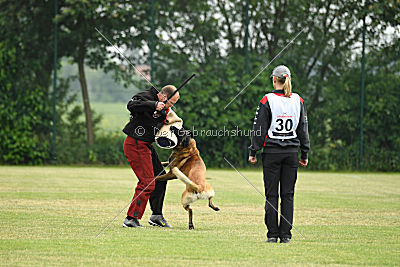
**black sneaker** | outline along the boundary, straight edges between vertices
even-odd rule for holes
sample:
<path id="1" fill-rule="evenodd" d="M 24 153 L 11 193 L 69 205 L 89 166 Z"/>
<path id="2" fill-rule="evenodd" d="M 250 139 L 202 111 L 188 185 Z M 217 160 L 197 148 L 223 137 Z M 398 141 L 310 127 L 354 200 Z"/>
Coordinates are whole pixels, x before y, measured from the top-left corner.
<path id="1" fill-rule="evenodd" d="M 269 243 L 277 243 L 278 238 L 274 237 L 271 237 L 267 239 L 266 242 Z"/>
<path id="2" fill-rule="evenodd" d="M 280 243 L 290 243 L 290 238 L 289 238 L 285 237 L 287 238 L 280 238 Z"/>
<path id="3" fill-rule="evenodd" d="M 132 218 L 132 219 L 125 218 L 123 225 L 123 227 L 143 227 L 136 218 Z"/>
<path id="4" fill-rule="evenodd" d="M 164 215 L 151 215 L 150 219 L 148 221 L 149 224 L 153 226 L 166 227 L 170 228 L 173 227 L 169 225 L 163 216 Z"/>

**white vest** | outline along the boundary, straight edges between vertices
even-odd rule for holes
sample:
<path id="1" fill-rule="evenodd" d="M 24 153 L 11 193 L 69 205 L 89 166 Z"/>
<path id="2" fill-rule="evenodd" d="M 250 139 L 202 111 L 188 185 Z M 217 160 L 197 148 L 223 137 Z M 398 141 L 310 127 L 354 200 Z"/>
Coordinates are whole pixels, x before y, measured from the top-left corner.
<path id="1" fill-rule="evenodd" d="M 297 137 L 296 130 L 299 122 L 301 109 L 299 94 L 293 93 L 291 97 L 279 96 L 273 93 L 266 94 L 271 110 L 272 116 L 271 124 L 268 130 L 268 137 L 274 139 L 292 139 Z"/>

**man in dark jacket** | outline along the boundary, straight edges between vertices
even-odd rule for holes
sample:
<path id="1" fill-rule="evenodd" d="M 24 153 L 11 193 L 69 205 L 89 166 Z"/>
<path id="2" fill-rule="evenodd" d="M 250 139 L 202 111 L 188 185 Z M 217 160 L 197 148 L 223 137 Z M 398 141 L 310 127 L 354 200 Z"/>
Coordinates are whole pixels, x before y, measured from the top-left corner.
<path id="1" fill-rule="evenodd" d="M 123 224 L 124 227 L 141 227 L 139 221 L 142 217 L 149 199 L 152 213 L 148 223 L 154 226 L 167 227 L 171 227 L 167 222 L 163 216 L 162 210 L 167 182 L 165 181 L 159 181 L 155 182 L 155 177 L 164 174 L 165 172 L 158 156 L 152 144 L 155 136 L 158 131 L 165 122 L 169 110 L 179 99 L 179 95 L 178 91 L 166 104 L 162 103 L 177 89 L 172 85 L 167 85 L 159 92 L 153 87 L 132 97 L 127 106 L 128 109 L 131 113 L 129 122 L 122 131 L 127 135 L 124 144 L 124 152 L 132 169 L 139 180 L 134 193 L 133 199 L 127 213 L 127 216 Z"/>

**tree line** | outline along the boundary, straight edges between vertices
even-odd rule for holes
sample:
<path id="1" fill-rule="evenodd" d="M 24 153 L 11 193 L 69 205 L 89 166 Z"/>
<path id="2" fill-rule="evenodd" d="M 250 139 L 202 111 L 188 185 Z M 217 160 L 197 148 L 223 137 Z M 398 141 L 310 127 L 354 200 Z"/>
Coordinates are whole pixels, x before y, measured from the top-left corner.
<path id="1" fill-rule="evenodd" d="M 188 128 L 205 129 L 236 128 L 251 129 L 253 118 L 259 99 L 272 88 L 269 76 L 274 65 L 286 64 L 292 69 L 294 90 L 302 95 L 307 105 L 312 149 L 310 156 L 312 169 L 355 169 L 359 168 L 360 104 L 360 48 L 364 17 L 366 22 L 366 84 L 364 129 L 365 143 L 365 170 L 399 170 L 399 114 L 395 109 L 399 102 L 399 23 L 400 5 L 398 0 L 380 1 L 297 1 L 293 0 L 249 1 L 248 43 L 246 45 L 246 1 L 231 0 L 187 1 L 155 1 L 154 72 L 156 85 L 177 84 L 191 72 L 198 75 L 184 90 L 176 111 L 184 120 Z M 62 154 L 64 149 L 58 149 L 60 161 L 65 162 L 73 153 L 73 147 L 84 145 L 82 158 L 94 162 L 105 157 L 98 142 L 104 135 L 96 132 L 96 123 L 100 118 L 91 112 L 84 65 L 112 74 L 117 82 L 145 89 L 148 85 L 137 78 L 131 65 L 100 36 L 95 27 L 114 44 L 135 64 L 149 64 L 151 32 L 151 2 L 147 1 L 64 0 L 58 1 L 58 15 L 54 18 L 54 1 L 19 2 L 0 0 L 0 59 L 1 105 L 0 118 L 4 126 L 1 130 L 1 163 L 43 163 L 49 160 L 49 142 L 51 134 L 51 94 L 54 22 L 58 23 L 59 34 L 58 61 L 66 58 L 77 65 L 84 106 L 68 111 L 67 105 L 73 105 L 73 99 L 68 97 L 69 79 L 60 79 L 58 91 L 58 145 L 67 143 L 70 154 Z M 249 137 L 210 137 L 200 136 L 196 138 L 208 166 L 225 167 L 224 154 L 241 166 L 245 166 Z M 123 162 L 118 139 L 115 135 L 109 145 L 116 145 L 114 163 Z M 85 112 L 85 124 L 73 121 L 80 112 Z M 236 96 L 264 67 L 265 69 L 243 92 Z M 249 58 L 249 74 L 245 70 L 247 47 Z M 229 106 L 224 108 L 235 97 Z"/>

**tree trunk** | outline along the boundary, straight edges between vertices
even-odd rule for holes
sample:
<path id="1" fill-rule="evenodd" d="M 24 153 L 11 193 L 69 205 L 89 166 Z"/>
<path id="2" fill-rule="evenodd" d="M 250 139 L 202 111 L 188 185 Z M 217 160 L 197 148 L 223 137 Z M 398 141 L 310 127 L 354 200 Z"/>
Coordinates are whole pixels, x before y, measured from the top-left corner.
<path id="1" fill-rule="evenodd" d="M 92 145 L 94 141 L 94 136 L 92 120 L 92 116 L 91 112 L 89 99 L 87 86 L 85 74 L 84 69 L 84 56 L 80 55 L 78 59 L 79 78 L 81 86 L 82 91 L 82 95 L 84 106 L 85 117 L 86 121 L 87 135 L 87 143 L 88 145 Z"/>

